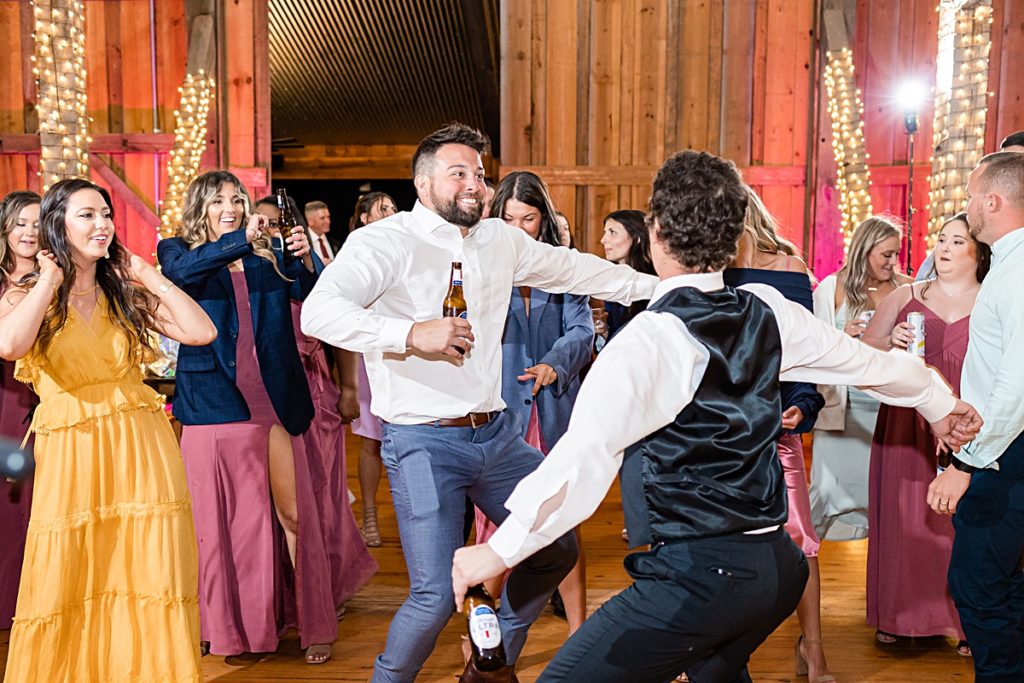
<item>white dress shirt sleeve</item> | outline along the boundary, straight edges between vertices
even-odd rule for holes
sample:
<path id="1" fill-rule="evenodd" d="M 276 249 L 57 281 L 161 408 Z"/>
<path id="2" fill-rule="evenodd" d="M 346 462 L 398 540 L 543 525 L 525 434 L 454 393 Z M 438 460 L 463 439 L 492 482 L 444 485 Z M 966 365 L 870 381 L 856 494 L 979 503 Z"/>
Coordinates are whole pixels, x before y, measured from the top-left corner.
<path id="1" fill-rule="evenodd" d="M 487 543 L 511 567 L 544 547 L 592 515 L 605 496 L 621 465 L 625 448 L 674 420 L 692 399 L 707 367 L 708 351 L 693 339 L 681 321 L 673 315 L 645 311 L 639 314 L 606 346 L 591 368 L 577 398 L 567 430 L 537 469 L 522 480 L 505 504 L 511 514 Z M 537 518 L 542 505 L 558 496 L 562 504 L 543 519 Z"/>
<path id="2" fill-rule="evenodd" d="M 607 345 L 593 365 L 580 391 L 567 431 L 536 470 L 521 481 L 505 503 L 510 515 L 487 542 L 510 568 L 549 544 L 593 514 L 613 482 L 627 447 L 674 420 L 694 396 L 707 367 L 708 351 L 689 334 L 681 320 L 672 315 L 646 311 L 637 316 Z M 917 408 L 931 422 L 952 411 L 956 401 L 940 376 L 904 352 L 886 354 L 866 346 L 817 319 L 801 306 L 788 301 L 770 286 L 745 285 L 775 311 L 782 344 L 782 376 L 783 380 L 859 385 L 886 403 Z"/>
<path id="3" fill-rule="evenodd" d="M 401 240 L 391 239 L 385 229 L 373 225 L 351 233 L 337 256 L 324 270 L 302 307 L 301 326 L 303 333 L 337 347 L 357 352 L 404 352 L 409 331 L 413 324 L 413 320 L 383 316 L 368 310 L 369 306 L 400 277 L 406 266 Z"/>
<path id="4" fill-rule="evenodd" d="M 774 288 L 759 283 L 741 286 L 756 295 L 771 307 L 775 314 L 782 342 L 782 368 L 780 379 L 786 381 L 855 386 L 884 403 L 904 407 L 914 407 L 930 422 L 935 422 L 949 414 L 956 404 L 956 399 L 940 374 L 924 365 L 907 352 L 898 349 L 885 353 L 874 349 L 815 317 L 803 307 L 787 300 Z"/>
<path id="5" fill-rule="evenodd" d="M 976 439 L 962 448 L 966 455 L 958 456 L 967 464 L 980 468 L 986 468 L 1000 458 L 1013 441 L 1020 435 L 1024 424 L 1024 401 L 1020 400 L 1024 384 L 1024 317 L 1024 307 L 1020 302 L 1020 288 L 1024 283 L 1024 274 L 1013 273 L 1008 283 L 1015 284 L 995 294 L 993 317 L 998 323 L 999 348 L 1003 351 L 994 366 L 993 380 L 990 393 L 984 399 L 984 404 L 975 406 L 981 413 L 985 423 Z"/>
<path id="6" fill-rule="evenodd" d="M 529 286 L 553 293 L 569 293 L 591 296 L 627 305 L 637 300 L 650 299 L 658 282 L 658 277 L 636 272 L 628 266 L 614 263 L 593 255 L 562 247 L 554 247 L 531 238 L 522 230 L 502 224 L 510 233 L 517 255 L 514 277 L 514 286 Z"/>

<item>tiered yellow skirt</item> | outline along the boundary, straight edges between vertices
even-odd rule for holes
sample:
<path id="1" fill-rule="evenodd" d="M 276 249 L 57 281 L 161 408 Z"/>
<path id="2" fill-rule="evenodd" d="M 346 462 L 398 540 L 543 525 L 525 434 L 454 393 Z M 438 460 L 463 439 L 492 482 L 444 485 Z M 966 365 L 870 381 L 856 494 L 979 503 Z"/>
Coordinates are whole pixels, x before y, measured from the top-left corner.
<path id="1" fill-rule="evenodd" d="M 101 384 L 42 403 L 37 420 L 35 491 L 17 607 L 12 632 L 5 680 L 14 683 L 126 683 L 199 682 L 199 625 L 197 591 L 197 551 L 184 470 L 174 434 L 155 394 L 140 383 Z"/>

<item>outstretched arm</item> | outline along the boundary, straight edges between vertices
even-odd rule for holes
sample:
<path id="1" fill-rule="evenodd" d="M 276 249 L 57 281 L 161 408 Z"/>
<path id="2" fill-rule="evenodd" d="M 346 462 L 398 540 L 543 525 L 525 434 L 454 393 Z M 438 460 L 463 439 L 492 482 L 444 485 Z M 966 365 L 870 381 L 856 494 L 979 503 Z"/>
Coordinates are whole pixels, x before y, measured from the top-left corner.
<path id="1" fill-rule="evenodd" d="M 679 318 L 669 315 L 644 311 L 609 344 L 593 366 L 579 393 L 568 429 L 538 468 L 519 483 L 505 505 L 511 514 L 487 543 L 457 550 L 452 571 L 456 603 L 460 604 L 465 588 L 500 573 L 548 545 L 593 514 L 605 496 L 621 465 L 625 448 L 672 421 L 692 399 L 707 367 L 708 352 L 689 335 Z"/>

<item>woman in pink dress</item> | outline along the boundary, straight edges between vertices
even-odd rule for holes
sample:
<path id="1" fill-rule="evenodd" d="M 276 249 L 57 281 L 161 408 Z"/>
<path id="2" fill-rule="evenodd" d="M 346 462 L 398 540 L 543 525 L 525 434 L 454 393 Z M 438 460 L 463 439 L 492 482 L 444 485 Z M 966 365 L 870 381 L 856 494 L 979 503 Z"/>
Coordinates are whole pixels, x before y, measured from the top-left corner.
<path id="1" fill-rule="evenodd" d="M 788 510 L 786 531 L 806 555 L 810 576 L 796 611 L 802 632 L 795 646 L 796 671 L 798 675 L 807 675 L 810 683 L 825 683 L 835 680 L 829 670 L 823 647 L 820 611 L 820 574 L 818 560 L 819 540 L 812 521 L 801 434 L 811 430 L 825 401 L 812 384 L 781 382 L 782 423 L 785 430 L 777 442 L 777 449 L 786 483 Z M 775 230 L 775 221 L 757 194 L 747 187 L 748 203 L 745 218 L 745 230 L 739 241 L 737 255 L 732 266 L 723 272 L 725 285 L 736 287 L 750 283 L 771 285 L 786 297 L 813 312 L 813 301 L 810 275 L 795 246 L 779 236 Z"/>
<path id="2" fill-rule="evenodd" d="M 0 629 L 11 628 L 19 586 L 31 500 L 31 481 L 12 483 L 0 478 L 0 556 Z M 35 269 L 38 246 L 39 212 L 41 198 L 33 192 L 17 191 L 6 196 L 0 204 L 0 296 Z M 28 431 L 30 412 L 38 400 L 28 385 L 14 379 L 14 362 L 0 361 L 0 435 L 20 442 Z"/>
<path id="3" fill-rule="evenodd" d="M 379 548 L 382 544 L 376 505 L 376 498 L 382 471 L 380 451 L 381 433 L 381 421 L 371 411 L 371 394 L 364 359 L 359 355 L 357 372 L 359 413 L 351 424 L 352 433 L 361 437 L 361 443 L 358 470 L 363 521 L 362 532 L 366 546 Z M 358 198 L 350 225 L 350 231 L 395 214 L 397 210 L 394 200 L 384 192 L 370 192 Z"/>
<path id="4" fill-rule="evenodd" d="M 164 275 L 198 301 L 218 329 L 218 339 L 207 347 L 180 346 L 173 411 L 183 426 L 181 446 L 191 492 L 199 549 L 199 588 L 202 636 L 210 652 L 223 655 L 275 651 L 282 631 L 294 624 L 308 664 L 320 664 L 329 659 L 338 628 L 327 551 L 313 483 L 322 466 L 318 457 L 308 452 L 304 438 L 315 412 L 294 335 L 290 301 L 307 297 L 317 277 L 304 232 L 295 230 L 288 240 L 289 258 L 263 234 L 269 222 L 264 215 L 250 215 L 251 201 L 242 183 L 228 171 L 212 171 L 195 178 L 188 190 L 179 237 L 161 240 L 157 248 Z"/>
<path id="5" fill-rule="evenodd" d="M 959 640 L 958 653 L 970 655 L 947 584 L 947 570 L 950 559 L 954 531 L 949 517 L 934 514 L 926 503 L 927 489 L 936 475 L 936 445 L 927 424 L 913 410 L 882 405 L 872 441 L 869 482 L 869 536 L 867 580 L 867 622 L 877 627 L 877 640 L 886 645 L 902 637 L 945 636 Z M 968 343 L 970 314 L 990 260 L 989 247 L 972 239 L 963 213 L 944 223 L 935 245 L 934 279 L 900 287 L 882 301 L 863 336 L 863 341 L 881 349 L 905 349 L 915 339 L 906 319 L 911 312 L 924 315 L 926 363 L 936 369 L 959 393 L 961 370 Z"/>
<path id="6" fill-rule="evenodd" d="M 363 587 L 379 567 L 367 550 L 352 513 L 346 482 L 346 460 L 344 425 L 350 421 L 342 411 L 341 393 L 333 378 L 326 356 L 327 349 L 321 342 L 302 333 L 300 323 L 302 302 L 292 299 L 291 304 L 292 322 L 299 353 L 309 386 L 315 412 L 310 428 L 303 436 L 307 450 L 311 455 L 310 474 L 321 517 L 322 528 L 329 562 L 334 603 L 339 620 L 344 612 L 344 603 Z M 271 235 L 281 215 L 274 196 L 260 199 L 255 210 L 269 218 Z M 352 362 L 341 362 L 348 352 L 334 350 L 340 375 L 352 371 Z M 297 206 L 293 206 L 293 213 L 302 222 Z"/>

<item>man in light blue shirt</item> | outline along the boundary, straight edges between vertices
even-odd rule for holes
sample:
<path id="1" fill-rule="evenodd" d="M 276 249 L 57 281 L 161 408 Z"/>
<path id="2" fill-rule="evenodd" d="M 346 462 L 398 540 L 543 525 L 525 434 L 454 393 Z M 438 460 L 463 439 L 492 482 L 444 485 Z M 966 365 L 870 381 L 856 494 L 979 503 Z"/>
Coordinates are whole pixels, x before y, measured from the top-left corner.
<path id="1" fill-rule="evenodd" d="M 1000 145 L 1000 151 L 1013 152 L 1024 152 L 1024 131 L 1018 131 L 1003 139 Z M 915 277 L 915 281 L 922 281 L 934 277 L 932 270 L 934 263 L 934 250 L 929 253 L 919 268 Z"/>
<path id="2" fill-rule="evenodd" d="M 973 653 L 977 683 L 1024 681 L 1024 575 L 1019 568 L 1024 539 L 1024 313 L 1024 153 L 1000 152 L 985 156 L 971 174 L 968 184 L 968 221 L 973 237 L 992 246 L 992 267 L 981 288 L 970 320 L 970 340 L 962 371 L 961 398 L 977 407 L 985 422 L 976 440 L 953 457 L 952 464 L 929 487 L 929 503 L 937 513 L 952 514 L 956 533 L 948 575 L 951 592 Z"/>

